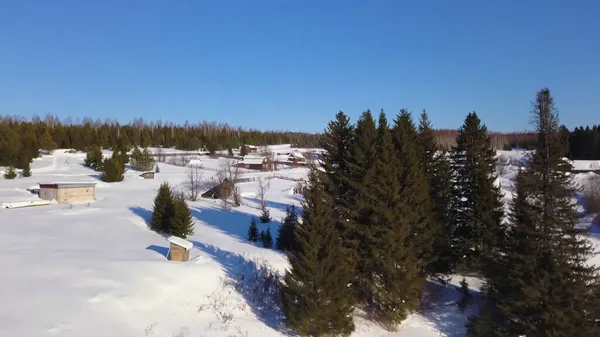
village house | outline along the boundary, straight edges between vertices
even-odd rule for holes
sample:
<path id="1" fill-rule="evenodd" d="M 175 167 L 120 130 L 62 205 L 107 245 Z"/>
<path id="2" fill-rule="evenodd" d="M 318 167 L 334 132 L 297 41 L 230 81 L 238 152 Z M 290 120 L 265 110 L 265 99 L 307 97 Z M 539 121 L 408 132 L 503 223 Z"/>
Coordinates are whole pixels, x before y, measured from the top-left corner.
<path id="1" fill-rule="evenodd" d="M 288 161 L 289 161 L 295 165 L 304 164 L 306 164 L 306 159 L 303 154 L 299 151 L 295 150 L 288 156 Z"/>
<path id="2" fill-rule="evenodd" d="M 247 154 L 254 154 L 258 153 L 258 147 L 253 145 L 244 145 L 239 148 L 240 152 L 242 152 L 242 148 L 245 148 Z"/>
<path id="3" fill-rule="evenodd" d="M 84 182 L 80 183 L 65 183 L 39 184 L 40 188 L 39 195 L 42 200 L 55 200 L 59 203 L 66 204 L 77 202 L 95 201 L 95 187 L 96 183 L 90 182 Z"/>
<path id="4" fill-rule="evenodd" d="M 239 161 L 236 165 L 238 168 L 243 168 L 257 170 L 268 170 L 269 168 L 269 161 L 267 157 L 263 156 L 250 156 L 248 155 L 243 157 L 243 159 Z"/>

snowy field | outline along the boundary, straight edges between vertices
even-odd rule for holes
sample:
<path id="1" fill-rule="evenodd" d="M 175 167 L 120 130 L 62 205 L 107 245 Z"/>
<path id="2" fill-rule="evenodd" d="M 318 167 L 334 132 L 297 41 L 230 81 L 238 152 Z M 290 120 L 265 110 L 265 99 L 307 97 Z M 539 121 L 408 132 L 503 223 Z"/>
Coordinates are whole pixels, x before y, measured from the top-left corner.
<path id="1" fill-rule="evenodd" d="M 27 190 L 41 183 L 64 182 L 97 182 L 96 202 L 71 205 L 58 204 L 14 209 L 0 209 L 0 270 L 4 271 L 0 281 L 0 295 L 4 304 L 0 309 L 0 336 L 22 337 L 65 336 L 90 337 L 127 336 L 282 336 L 287 334 L 279 316 L 242 288 L 231 287 L 231 281 L 240 280 L 240 275 L 247 275 L 250 280 L 261 261 L 265 261 L 276 271 L 281 272 L 288 266 L 285 257 L 280 252 L 251 245 L 245 239 L 251 215 L 259 216 L 256 182 L 240 183 L 243 205 L 230 211 L 221 210 L 218 201 L 204 200 L 188 203 L 195 221 L 195 232 L 189 239 L 193 244 L 189 263 L 169 262 L 165 257 L 169 246 L 165 238 L 147 228 L 155 195 L 161 182 L 167 181 L 173 186 L 179 186 L 185 179 L 186 168 L 162 163 L 154 180 L 142 180 L 137 171 L 127 171 L 123 182 L 106 184 L 99 180 L 99 174 L 83 166 L 84 153 L 69 154 L 59 150 L 53 154 L 36 159 L 32 164 L 33 177 L 10 180 L 0 179 L 0 203 L 39 200 Z M 431 304 L 421 312 L 410 316 L 397 332 L 388 332 L 357 317 L 357 328 L 353 336 L 393 336 L 406 337 L 463 336 L 466 317 L 474 308 L 469 308 L 463 315 L 454 304 L 459 295 L 454 287 L 430 284 Z M 269 226 L 274 237 L 287 205 L 300 205 L 301 199 L 290 192 L 297 182 L 280 178 L 272 178 L 267 196 L 269 209 L 274 220 Z M 302 178 L 308 173 L 306 167 L 254 174 L 279 177 Z M 509 201 L 515 167 L 505 168 L 499 181 Z M 205 179 L 213 175 L 224 159 L 202 158 Z M 478 288 L 478 280 L 469 280 L 474 289 Z M 585 185 L 585 175 L 578 178 Z M 261 230 L 268 225 L 259 224 Z"/>

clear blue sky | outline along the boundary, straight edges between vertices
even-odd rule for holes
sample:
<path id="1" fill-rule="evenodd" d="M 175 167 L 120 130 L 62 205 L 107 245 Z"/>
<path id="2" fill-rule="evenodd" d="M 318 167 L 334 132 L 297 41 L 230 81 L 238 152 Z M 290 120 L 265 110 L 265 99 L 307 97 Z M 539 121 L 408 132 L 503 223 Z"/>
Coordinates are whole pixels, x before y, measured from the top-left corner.
<path id="1" fill-rule="evenodd" d="M 545 85 L 553 91 L 562 122 L 571 127 L 582 124 L 600 123 L 600 18 L 600 1 L 588 0 L 436 0 L 189 0 L 162 0 L 36 1 L 6 0 L 0 2 L 0 114 L 44 115 L 48 112 L 59 116 L 113 118 L 126 123 L 136 117 L 177 122 L 216 121 L 244 127 L 320 132 L 337 111 L 343 110 L 354 119 L 365 109 L 385 109 L 390 115 L 405 107 L 416 114 L 427 108 L 435 127 L 457 128 L 468 111 L 476 111 L 492 131 L 520 131 L 529 128 L 529 110 L 536 91 Z"/>

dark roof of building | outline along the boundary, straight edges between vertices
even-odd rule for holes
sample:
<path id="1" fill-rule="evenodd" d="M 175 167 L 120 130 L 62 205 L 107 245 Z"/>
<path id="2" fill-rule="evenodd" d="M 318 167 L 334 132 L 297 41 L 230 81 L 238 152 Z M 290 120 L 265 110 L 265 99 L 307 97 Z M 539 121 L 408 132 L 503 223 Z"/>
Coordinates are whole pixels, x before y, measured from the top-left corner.
<path id="1" fill-rule="evenodd" d="M 94 182 L 64 182 L 60 183 L 39 183 L 40 188 L 72 188 L 91 187 L 95 187 L 96 183 Z"/>

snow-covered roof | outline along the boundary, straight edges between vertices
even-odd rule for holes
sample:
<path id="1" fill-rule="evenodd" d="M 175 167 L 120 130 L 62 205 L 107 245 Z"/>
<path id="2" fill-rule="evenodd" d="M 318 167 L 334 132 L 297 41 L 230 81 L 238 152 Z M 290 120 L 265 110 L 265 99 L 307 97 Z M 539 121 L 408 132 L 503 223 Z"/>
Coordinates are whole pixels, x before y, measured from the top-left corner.
<path id="1" fill-rule="evenodd" d="M 264 160 L 265 162 L 266 157 L 262 156 L 250 156 L 246 155 L 248 156 L 244 156 L 241 162 L 242 164 L 257 165 L 263 164 Z"/>
<path id="2" fill-rule="evenodd" d="M 600 170 L 600 161 L 596 160 L 573 160 L 572 163 L 572 167 L 573 171 L 593 171 Z"/>
<path id="3" fill-rule="evenodd" d="M 169 242 L 184 248 L 187 250 L 191 249 L 193 247 L 193 243 L 182 238 L 175 236 L 169 236 L 167 239 Z"/>
<path id="4" fill-rule="evenodd" d="M 202 162 L 200 159 L 191 159 L 187 164 L 187 166 L 202 166 L 203 163 Z"/>
<path id="5" fill-rule="evenodd" d="M 296 158 L 303 159 L 305 158 L 304 155 L 300 152 L 296 150 L 297 151 L 292 152 L 291 155 L 292 156 Z"/>

